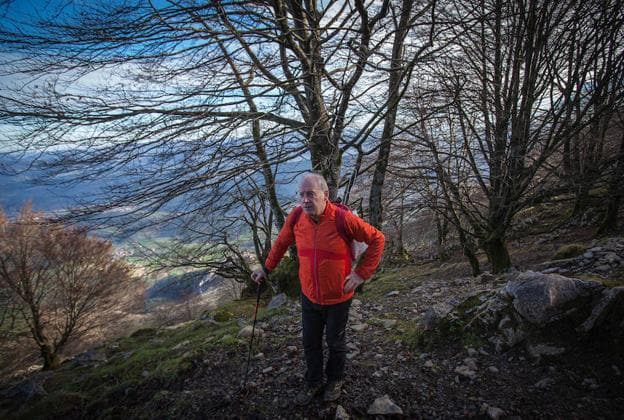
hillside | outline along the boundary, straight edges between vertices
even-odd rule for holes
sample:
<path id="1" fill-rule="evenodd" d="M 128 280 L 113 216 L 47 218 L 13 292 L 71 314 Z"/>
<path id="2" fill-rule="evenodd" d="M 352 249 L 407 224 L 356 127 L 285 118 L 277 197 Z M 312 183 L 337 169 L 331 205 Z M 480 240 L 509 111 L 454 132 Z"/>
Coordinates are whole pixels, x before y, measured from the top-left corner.
<path id="1" fill-rule="evenodd" d="M 499 291 L 509 280 L 508 276 L 496 277 L 486 274 L 477 278 L 467 277 L 468 267 L 460 260 L 387 269 L 380 273 L 353 302 L 350 319 L 348 376 L 342 397 L 336 403 L 326 404 L 317 399 L 309 407 L 299 408 L 290 402 L 302 384 L 303 364 L 298 301 L 290 299 L 275 309 L 267 310 L 268 296 L 263 299 L 247 384 L 241 387 L 245 372 L 249 340 L 239 334 L 251 322 L 255 300 L 238 300 L 197 320 L 162 329 L 143 329 L 72 359 L 56 372 L 39 372 L 2 388 L 0 408 L 2 418 L 344 418 L 368 418 L 372 402 L 386 395 L 407 418 L 504 418 L 620 418 L 624 408 L 624 356 L 621 339 L 610 340 L 600 335 L 571 337 L 554 327 L 540 332 L 554 352 L 542 351 L 530 338 L 501 349 L 489 338 L 466 329 L 459 319 L 448 318 L 454 308 L 468 315 L 479 302 L 474 298 Z M 620 237 L 607 240 L 580 242 L 577 256 L 550 262 L 551 253 L 532 254 L 531 262 L 521 268 L 600 280 L 611 287 L 623 284 L 624 242 Z M 605 269 L 605 254 L 614 261 Z"/>

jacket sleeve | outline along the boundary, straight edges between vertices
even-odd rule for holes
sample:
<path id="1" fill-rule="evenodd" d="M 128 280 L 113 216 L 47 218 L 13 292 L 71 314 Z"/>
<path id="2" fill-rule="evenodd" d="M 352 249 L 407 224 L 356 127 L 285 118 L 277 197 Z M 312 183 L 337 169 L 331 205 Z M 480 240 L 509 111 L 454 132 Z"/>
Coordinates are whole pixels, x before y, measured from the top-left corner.
<path id="1" fill-rule="evenodd" d="M 354 270 L 362 279 L 369 279 L 373 275 L 380 262 L 383 253 L 385 240 L 383 233 L 357 216 L 351 212 L 345 212 L 345 223 L 347 231 L 355 240 L 366 243 L 368 247 L 362 257 L 359 264 Z"/>
<path id="2" fill-rule="evenodd" d="M 282 228 L 273 244 L 265 262 L 265 268 L 271 271 L 275 269 L 283 257 L 288 248 L 295 243 L 295 239 L 293 227 L 293 221 L 294 213 L 292 210 L 286 219 Z"/>

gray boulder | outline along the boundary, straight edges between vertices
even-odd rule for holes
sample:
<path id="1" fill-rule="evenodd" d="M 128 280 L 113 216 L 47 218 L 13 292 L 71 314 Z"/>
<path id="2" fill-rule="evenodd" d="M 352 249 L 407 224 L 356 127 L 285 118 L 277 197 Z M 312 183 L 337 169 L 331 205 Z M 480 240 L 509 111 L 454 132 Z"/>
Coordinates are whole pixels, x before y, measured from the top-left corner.
<path id="1" fill-rule="evenodd" d="M 532 356 L 539 360 L 545 357 L 555 357 L 564 351 L 565 347 L 556 347 L 542 343 L 544 331 L 557 342 L 558 338 L 569 338 L 570 334 L 585 335 L 597 333 L 606 333 L 616 341 L 624 338 L 624 287 L 607 288 L 598 282 L 580 280 L 559 275 L 528 271 L 508 275 L 506 284 L 503 288 L 479 293 L 468 298 L 445 317 L 450 320 L 461 319 L 464 323 L 464 330 L 469 330 L 485 338 L 500 352 L 524 342 L 529 342 Z M 440 322 L 440 316 L 433 316 L 429 320 L 426 313 L 423 321 L 435 321 L 429 323 L 434 327 Z M 430 309 L 431 315 L 437 315 L 436 310 Z"/>
<path id="2" fill-rule="evenodd" d="M 284 305 L 288 300 L 288 299 L 285 293 L 280 293 L 272 298 L 267 307 L 268 310 L 276 309 Z"/>
<path id="3" fill-rule="evenodd" d="M 531 324 L 543 325 L 561 319 L 572 308 L 579 305 L 580 301 L 591 300 L 592 295 L 598 294 L 602 286 L 597 283 L 570 278 L 557 274 L 546 274 L 538 272 L 528 271 L 513 275 L 504 288 L 505 292 L 512 298 L 512 303 L 515 311 Z"/>

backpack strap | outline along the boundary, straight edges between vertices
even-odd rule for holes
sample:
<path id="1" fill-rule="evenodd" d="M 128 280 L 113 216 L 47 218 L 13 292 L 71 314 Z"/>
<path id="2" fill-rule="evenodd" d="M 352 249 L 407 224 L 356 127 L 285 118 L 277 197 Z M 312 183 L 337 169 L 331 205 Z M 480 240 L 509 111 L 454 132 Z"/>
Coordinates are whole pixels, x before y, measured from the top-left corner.
<path id="1" fill-rule="evenodd" d="M 346 210 L 339 206 L 337 206 L 336 217 L 336 227 L 339 234 L 345 241 L 350 243 L 352 239 L 349 236 L 346 231 L 345 220 L 345 214 Z"/>
<path id="2" fill-rule="evenodd" d="M 294 228 L 298 221 L 301 215 L 303 210 L 301 206 L 298 206 L 294 208 L 292 212 L 292 217 L 290 225 L 291 229 L 295 230 L 294 229 Z"/>
<path id="3" fill-rule="evenodd" d="M 342 238 L 349 246 L 352 261 L 355 259 L 355 251 L 353 248 L 352 243 L 353 239 L 347 232 L 345 219 L 345 215 L 349 208 L 341 204 L 336 204 L 336 225 L 337 231 Z"/>

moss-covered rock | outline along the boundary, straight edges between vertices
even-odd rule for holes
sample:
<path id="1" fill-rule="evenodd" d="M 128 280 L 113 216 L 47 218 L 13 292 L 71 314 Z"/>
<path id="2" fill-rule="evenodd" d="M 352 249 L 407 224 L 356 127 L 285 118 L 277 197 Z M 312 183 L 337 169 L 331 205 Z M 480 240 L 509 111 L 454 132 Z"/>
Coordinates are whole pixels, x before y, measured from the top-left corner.
<path id="1" fill-rule="evenodd" d="M 220 322 L 225 322 L 229 321 L 233 318 L 234 314 L 232 312 L 225 310 L 221 309 L 223 310 L 217 310 L 217 311 L 213 313 L 212 317 L 215 321 Z"/>
<path id="2" fill-rule="evenodd" d="M 552 260 L 558 260 L 572 258 L 576 257 L 582 254 L 586 249 L 585 245 L 574 243 L 573 244 L 569 244 L 561 246 L 555 253 Z"/>

